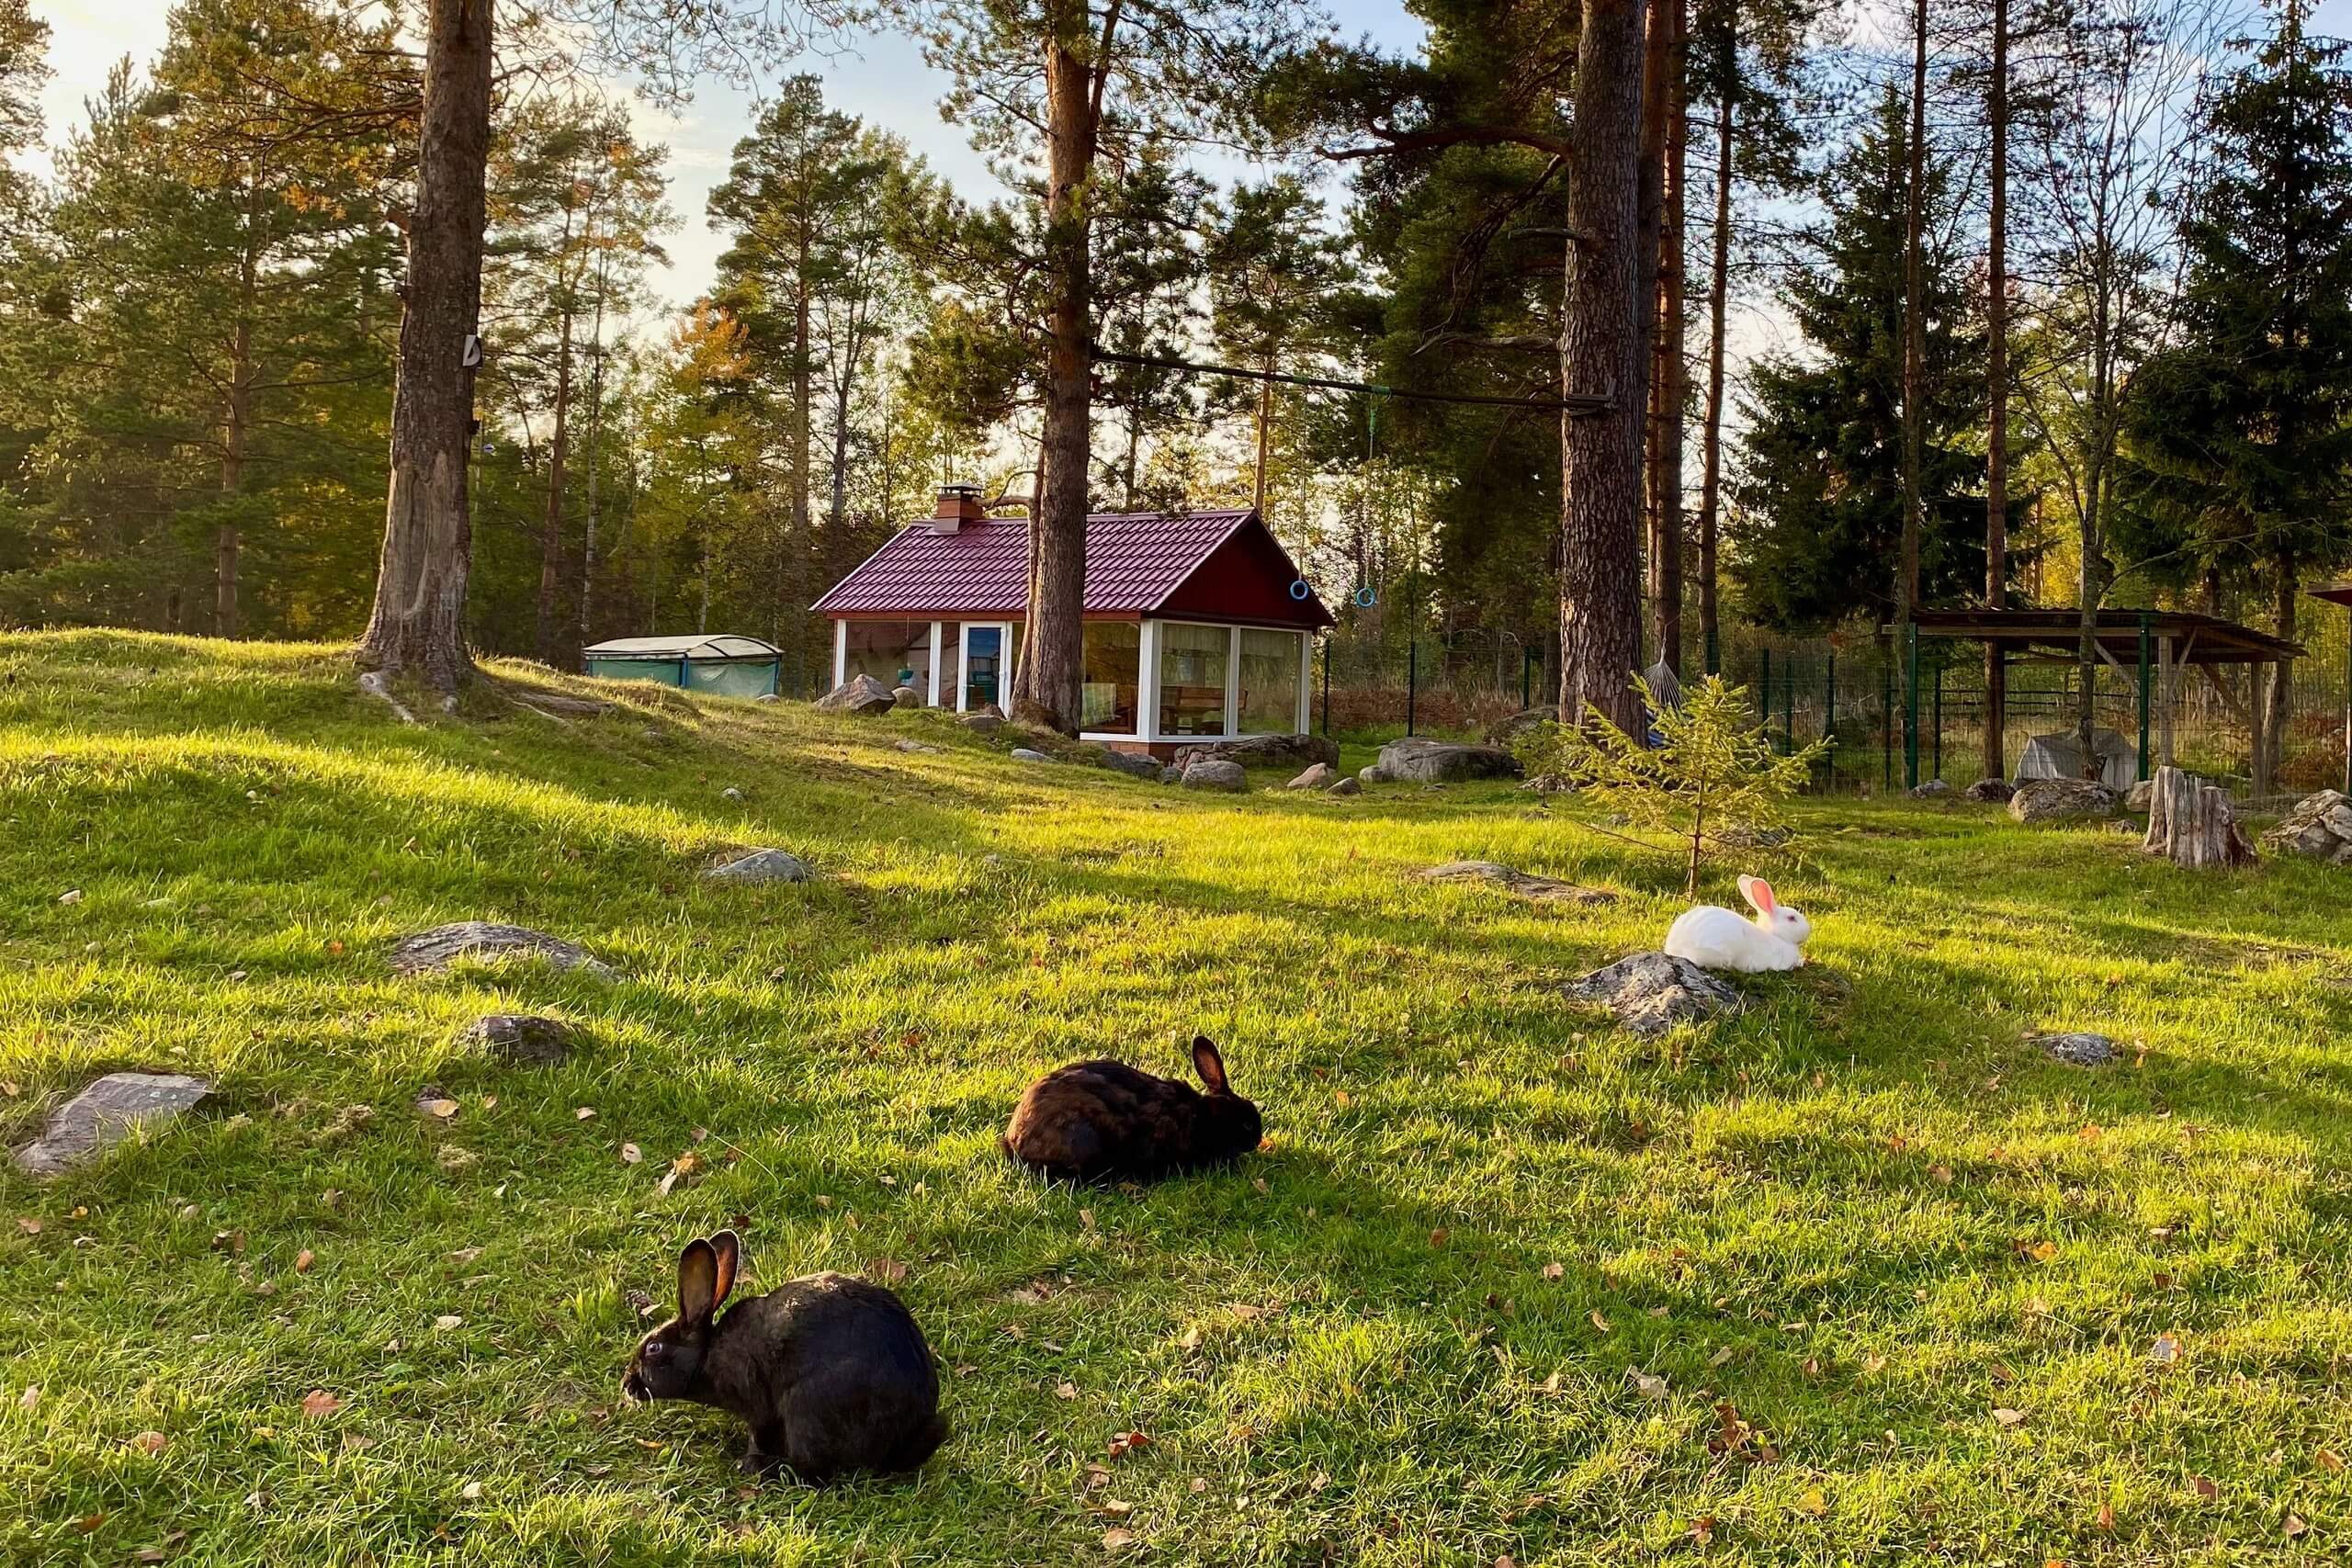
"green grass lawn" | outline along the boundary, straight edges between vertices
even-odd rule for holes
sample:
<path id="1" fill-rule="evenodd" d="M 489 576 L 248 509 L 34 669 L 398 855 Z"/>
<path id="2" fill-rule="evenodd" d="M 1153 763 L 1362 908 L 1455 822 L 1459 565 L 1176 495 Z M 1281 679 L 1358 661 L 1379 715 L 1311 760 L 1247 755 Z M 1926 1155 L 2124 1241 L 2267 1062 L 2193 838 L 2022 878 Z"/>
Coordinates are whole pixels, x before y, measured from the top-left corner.
<path id="1" fill-rule="evenodd" d="M 865 721 L 616 685 L 616 714 L 560 723 L 480 694 L 405 728 L 327 649 L 80 634 L 0 637 L 0 1134 L 22 1143 L 59 1100 L 108 1069 L 195 1070 L 219 1089 L 196 1116 L 46 1184 L 0 1169 L 0 1559 L 8 1562 L 1057 1563 L 2230 1562 L 2340 1554 L 2352 1529 L 2352 928 L 2344 872 L 2274 862 L 2242 875 L 2177 872 L 2104 829 L 2023 829 L 1986 807 L 1841 801 L 1802 809 L 1800 842 L 1759 868 L 1815 921 L 1811 967 L 1758 983 L 1751 1015 L 1644 1044 L 1560 998 L 1559 982 L 1663 937 L 1679 871 L 1505 786 L 1203 796 L 1086 769 L 1016 763 L 936 715 Z M 728 1223 L 746 1232 L 751 1290 L 823 1267 L 892 1277 L 938 1351 L 955 1437 L 920 1477 L 816 1491 L 736 1473 L 742 1432 L 718 1413 L 618 1399 L 642 1304 L 669 1301 L 678 1245 Z M 1272 1148 L 1237 1168 L 1136 1191 L 1048 1188 L 1007 1167 L 994 1141 L 1019 1088 L 1043 1068 L 1107 1052 L 1171 1073 L 1197 1029 L 1265 1111 Z M 622 972 L 614 984 L 526 965 L 399 980 L 384 961 L 394 937 L 468 917 L 513 919 L 579 940 Z M 561 1015 L 586 1043 L 568 1066 L 533 1073 L 467 1055 L 459 1029 L 499 1010 Z M 1408 880 L 1417 867 L 1489 858 L 1622 894 L 1599 912 Z M 805 886 L 718 887 L 695 874 L 732 850 L 774 843 L 821 874 Z M 2138 1048 L 2096 1071 L 2050 1064 L 2023 1037 L 2059 1027 L 2105 1031 Z M 427 1087 L 460 1102 L 446 1124 L 414 1108 Z"/>

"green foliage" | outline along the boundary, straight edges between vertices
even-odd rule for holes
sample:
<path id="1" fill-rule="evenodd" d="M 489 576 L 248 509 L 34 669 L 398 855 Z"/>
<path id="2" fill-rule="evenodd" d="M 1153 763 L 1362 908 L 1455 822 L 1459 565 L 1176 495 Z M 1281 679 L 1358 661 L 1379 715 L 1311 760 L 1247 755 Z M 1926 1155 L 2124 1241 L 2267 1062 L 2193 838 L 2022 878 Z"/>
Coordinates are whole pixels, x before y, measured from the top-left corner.
<path id="1" fill-rule="evenodd" d="M 1859 615 L 1878 621 L 1892 612 L 1903 512 L 1901 415 L 1907 129 L 1904 106 L 1890 87 L 1870 129 L 1830 180 L 1828 220 L 1816 236 L 1824 265 L 1793 272 L 1782 298 L 1810 348 L 1804 356 L 1770 356 L 1752 369 L 1742 408 L 1742 477 L 1734 491 L 1732 571 L 1751 617 L 1770 627 L 1816 629 Z M 1922 486 L 1927 518 L 1920 541 L 1921 603 L 1943 603 L 1973 592 L 1984 580 L 1984 461 L 1979 436 L 1985 389 L 1984 340 L 1975 320 L 1972 281 L 1957 248 L 1952 167 L 1946 158 L 1928 159 L 1927 230 L 1933 236 L 1924 267 L 1928 287 Z"/>
<path id="2" fill-rule="evenodd" d="M 1750 706 L 1747 689 L 1727 687 L 1720 676 L 1708 676 L 1685 687 L 1679 704 L 1660 705 L 1645 679 L 1636 676 L 1633 683 L 1651 718 L 1651 736 L 1630 736 L 1595 710 L 1582 728 L 1543 724 L 1521 736 L 1513 747 L 1531 777 L 1568 784 L 1635 827 L 1676 832 L 1686 864 L 1686 894 L 1695 896 L 1702 861 L 1711 849 L 1751 841 L 1757 833 L 1782 825 L 1783 806 L 1809 781 L 1814 765 L 1829 749 L 1825 739 L 1782 755 Z"/>

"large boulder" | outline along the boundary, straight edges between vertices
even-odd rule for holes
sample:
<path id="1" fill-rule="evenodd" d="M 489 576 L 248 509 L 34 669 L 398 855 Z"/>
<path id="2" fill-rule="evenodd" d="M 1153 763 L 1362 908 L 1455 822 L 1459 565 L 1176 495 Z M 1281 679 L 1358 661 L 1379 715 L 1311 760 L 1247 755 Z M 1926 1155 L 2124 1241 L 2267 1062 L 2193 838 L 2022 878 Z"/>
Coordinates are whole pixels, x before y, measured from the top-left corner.
<path id="1" fill-rule="evenodd" d="M 1571 998 L 1608 1007 L 1628 1031 L 1646 1038 L 1664 1034 L 1678 1024 L 1741 1011 L 1745 999 L 1730 984 L 1687 960 L 1655 951 L 1633 954 L 1569 984 L 1566 990 Z"/>
<path id="2" fill-rule="evenodd" d="M 815 706 L 821 710 L 851 713 L 869 716 L 889 712 L 899 705 L 891 688 L 871 676 L 860 673 L 816 700 Z"/>
<path id="3" fill-rule="evenodd" d="M 1307 734 L 1267 734 L 1183 745 L 1177 750 L 1174 760 L 1179 766 L 1187 766 L 1194 760 L 1229 761 L 1250 766 L 1301 768 L 1314 763 L 1337 764 L 1340 753 L 1337 743 L 1325 737 Z"/>
<path id="4" fill-rule="evenodd" d="M 2301 854 L 2335 864 L 2352 864 L 2352 800 L 2335 789 L 2324 789 L 2303 798 L 2281 822 L 2263 836 L 2263 843 L 2278 851 Z"/>
<path id="5" fill-rule="evenodd" d="M 1456 861 L 1430 867 L 1417 874 L 1423 880 L 1448 882 L 1483 881 L 1533 900 L 1587 905 L 1606 904 L 1614 901 L 1611 894 L 1557 879 L 1525 873 L 1502 863 L 1482 861 Z"/>
<path id="6" fill-rule="evenodd" d="M 181 1074 L 115 1073 L 95 1080 L 51 1114 L 41 1137 L 14 1151 L 15 1164 L 26 1174 L 40 1177 L 55 1175 L 115 1145 L 137 1128 L 163 1125 L 201 1102 L 209 1093 L 209 1085 L 201 1078 Z"/>
<path id="7" fill-rule="evenodd" d="M 810 874 L 808 866 L 797 856 L 779 849 L 767 848 L 758 850 L 703 873 L 704 880 L 725 883 L 805 882 Z"/>
<path id="8" fill-rule="evenodd" d="M 921 708 L 923 705 L 923 694 L 913 686 L 901 684 L 891 689 L 894 705 L 902 708 Z"/>
<path id="9" fill-rule="evenodd" d="M 1240 762 L 1216 759 L 1194 761 L 1183 769 L 1179 782 L 1186 788 L 1239 793 L 1247 789 L 1247 775 Z"/>
<path id="10" fill-rule="evenodd" d="M 1409 737 L 1383 746 L 1376 763 L 1385 779 L 1402 782 L 1432 783 L 1517 776 L 1521 770 L 1517 760 L 1508 751 L 1493 746 L 1442 741 L 1424 737 Z"/>
<path id="11" fill-rule="evenodd" d="M 1340 776 L 1331 763 L 1318 761 L 1302 772 L 1289 782 L 1285 787 L 1291 790 L 1318 789 L 1327 787 Z"/>
<path id="12" fill-rule="evenodd" d="M 2009 813 L 2018 822 L 2026 823 L 2113 817 L 2122 800 L 2119 792 L 2095 781 L 2068 779 L 2034 779 L 2018 785 L 2008 805 Z"/>
<path id="13" fill-rule="evenodd" d="M 1557 723 L 1559 708 L 1555 705 L 1530 707 L 1512 714 L 1489 725 L 1483 733 L 1483 739 L 1487 744 L 1506 747 L 1520 735 L 1544 723 Z"/>
<path id="14" fill-rule="evenodd" d="M 2015 787 L 2006 780 L 1996 777 L 1984 777 L 1972 783 L 1962 792 L 1963 798 L 1979 803 L 2007 804 L 2016 794 Z"/>
<path id="15" fill-rule="evenodd" d="M 399 940 L 390 951 L 390 966 L 396 974 L 405 975 L 444 969 L 461 957 L 493 959 L 516 956 L 543 958 L 560 971 L 581 970 L 603 979 L 615 978 L 616 972 L 575 942 L 526 928 L 497 922 L 466 921 L 441 926 Z"/>
<path id="16" fill-rule="evenodd" d="M 1103 748 L 1100 756 L 1092 759 L 1099 766 L 1136 778 L 1156 782 L 1160 777 L 1161 764 L 1148 754 L 1124 751 L 1111 748 Z"/>

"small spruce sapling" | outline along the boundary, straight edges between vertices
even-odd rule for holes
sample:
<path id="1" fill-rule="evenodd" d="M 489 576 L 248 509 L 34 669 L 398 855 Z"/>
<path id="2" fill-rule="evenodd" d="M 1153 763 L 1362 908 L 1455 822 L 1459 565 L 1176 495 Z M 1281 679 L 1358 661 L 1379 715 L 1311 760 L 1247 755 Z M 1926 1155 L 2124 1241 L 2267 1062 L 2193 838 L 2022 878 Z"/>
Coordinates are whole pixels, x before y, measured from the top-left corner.
<path id="1" fill-rule="evenodd" d="M 1725 833 L 1747 835 L 1781 825 L 1781 806 L 1805 783 L 1827 745 L 1818 740 L 1786 756 L 1780 754 L 1748 705 L 1746 688 L 1726 687 L 1718 675 L 1685 687 L 1679 705 L 1661 707 L 1645 679 L 1632 682 L 1651 721 L 1653 742 L 1626 733 L 1594 709 L 1581 728 L 1544 724 L 1524 734 L 1513 748 L 1532 779 L 1573 785 L 1635 827 L 1672 831 L 1685 857 L 1686 896 L 1696 897 L 1701 863 L 1711 847 L 1724 847 Z"/>

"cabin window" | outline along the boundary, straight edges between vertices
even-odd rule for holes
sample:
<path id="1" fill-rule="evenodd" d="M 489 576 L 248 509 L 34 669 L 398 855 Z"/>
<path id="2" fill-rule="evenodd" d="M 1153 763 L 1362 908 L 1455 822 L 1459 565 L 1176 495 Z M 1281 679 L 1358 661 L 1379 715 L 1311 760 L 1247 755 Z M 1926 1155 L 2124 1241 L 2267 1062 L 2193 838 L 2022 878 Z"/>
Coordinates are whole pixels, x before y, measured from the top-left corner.
<path id="1" fill-rule="evenodd" d="M 1225 735 L 1227 681 L 1232 633 L 1230 627 L 1161 622 L 1159 630 L 1159 702 L 1158 734 L 1170 736 Z"/>
<path id="2" fill-rule="evenodd" d="M 1246 627 L 1240 634 L 1237 708 L 1240 734 L 1294 733 L 1296 726 L 1297 704 L 1303 669 L 1302 638 L 1296 632 Z"/>
<path id="3" fill-rule="evenodd" d="M 911 685 L 917 692 L 928 692 L 932 657 L 931 637 L 933 625 L 931 621 L 853 620 L 845 622 L 843 681 L 865 673 L 887 686 Z"/>
<path id="4" fill-rule="evenodd" d="M 956 705 L 957 687 L 961 677 L 961 625 L 957 621 L 940 622 L 938 641 L 939 667 L 935 695 L 932 705 L 952 708 Z"/>
<path id="5" fill-rule="evenodd" d="M 1081 731 L 1125 735 L 1136 734 L 1141 663 L 1141 626 L 1139 622 L 1087 621 L 1083 629 L 1083 668 L 1080 724 Z"/>

